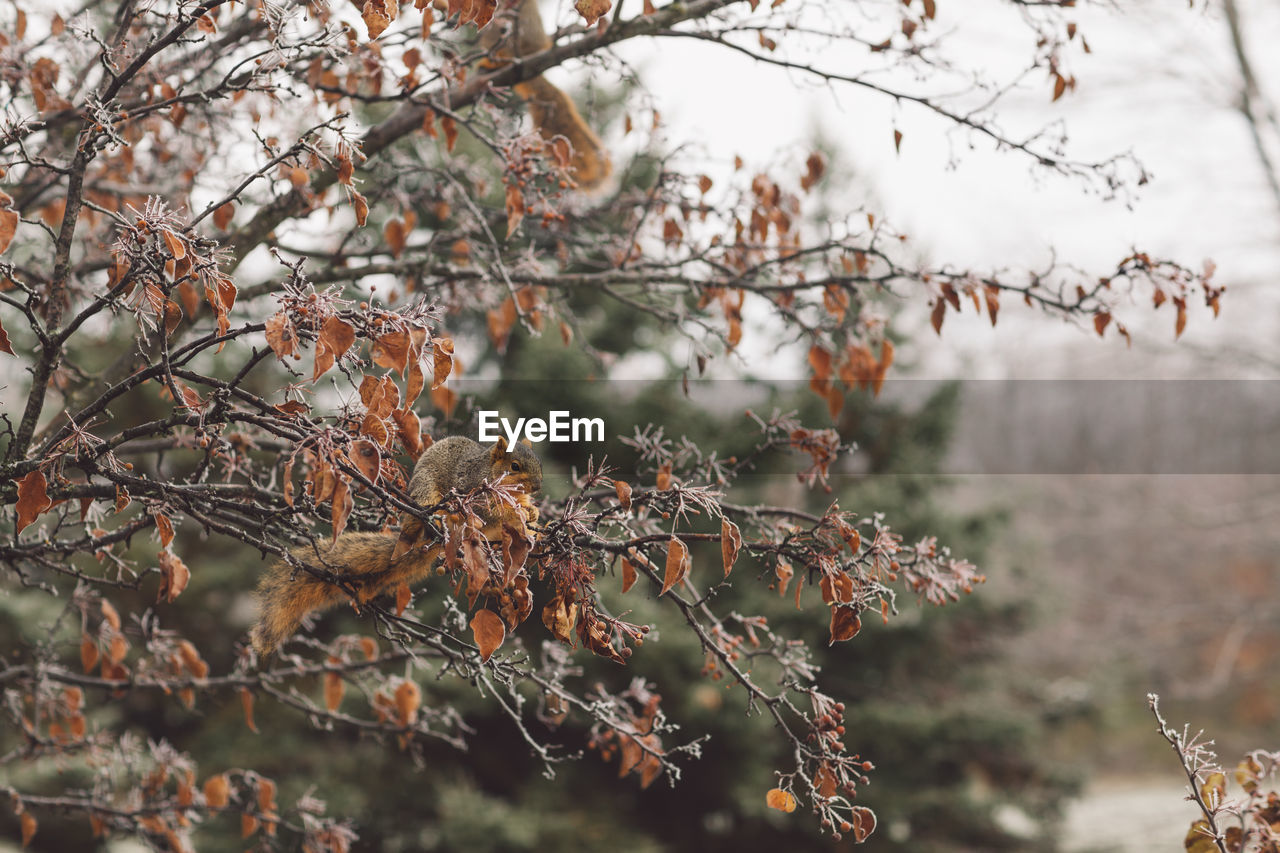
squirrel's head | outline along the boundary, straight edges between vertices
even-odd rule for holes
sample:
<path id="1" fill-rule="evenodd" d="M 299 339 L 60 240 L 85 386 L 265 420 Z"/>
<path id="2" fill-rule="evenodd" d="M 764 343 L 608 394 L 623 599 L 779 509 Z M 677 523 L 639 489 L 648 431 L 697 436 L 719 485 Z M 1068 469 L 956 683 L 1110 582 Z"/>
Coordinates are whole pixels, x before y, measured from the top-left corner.
<path id="1" fill-rule="evenodd" d="M 490 452 L 491 470 L 499 469 L 506 473 L 509 479 L 521 485 L 527 494 L 532 495 L 541 489 L 542 477 L 542 469 L 539 457 L 533 451 L 531 445 L 526 439 L 509 446 L 504 438 L 500 436 Z"/>

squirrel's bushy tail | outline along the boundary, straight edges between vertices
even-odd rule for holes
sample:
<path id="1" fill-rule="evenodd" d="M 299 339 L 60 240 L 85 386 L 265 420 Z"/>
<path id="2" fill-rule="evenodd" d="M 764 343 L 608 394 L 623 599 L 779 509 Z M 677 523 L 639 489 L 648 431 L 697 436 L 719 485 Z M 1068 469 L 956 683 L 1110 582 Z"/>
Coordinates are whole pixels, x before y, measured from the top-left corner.
<path id="1" fill-rule="evenodd" d="M 295 571 L 285 561 L 278 561 L 271 565 L 260 581 L 257 592 L 260 608 L 259 620 L 251 632 L 251 642 L 260 658 L 272 654 L 282 642 L 294 633 L 305 614 L 350 600 L 350 596 L 339 586 L 316 577 L 304 570 Z M 370 599 L 390 582 L 389 562 L 398 537 L 388 534 L 364 533 L 347 533 L 339 537 L 333 547 L 318 556 L 312 546 L 303 546 L 291 550 L 292 555 L 309 566 L 339 575 L 356 587 L 358 597 L 362 602 Z"/>
<path id="2" fill-rule="evenodd" d="M 564 136 L 572 147 L 570 170 L 579 187 L 584 190 L 597 189 L 611 173 L 611 164 L 603 143 L 582 117 L 572 99 L 564 92 L 541 76 L 524 82 L 516 85 L 516 91 L 525 101 L 534 124 L 547 143 L 557 136 Z"/>

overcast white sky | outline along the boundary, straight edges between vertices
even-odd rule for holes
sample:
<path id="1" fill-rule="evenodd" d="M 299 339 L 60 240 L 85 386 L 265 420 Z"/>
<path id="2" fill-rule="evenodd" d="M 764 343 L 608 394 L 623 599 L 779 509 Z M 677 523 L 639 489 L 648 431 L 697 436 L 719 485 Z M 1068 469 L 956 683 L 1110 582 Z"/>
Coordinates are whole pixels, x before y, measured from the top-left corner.
<path id="1" fill-rule="evenodd" d="M 1239 82 L 1223 16 L 1169 0 L 1126 3 L 1123 13 L 1087 4 L 1073 16 L 1094 52 L 1071 60 L 1079 88 L 1053 104 L 1048 80 L 1034 75 L 1024 91 L 1014 93 L 1002 114 L 1005 127 L 1028 129 L 1060 117 L 1067 122 L 1072 154 L 1084 160 L 1133 149 L 1154 178 L 1131 206 L 1085 194 L 1078 183 L 1033 171 L 1022 156 L 996 152 L 981 140 L 951 168 L 953 141 L 966 148 L 967 136 L 946 136 L 946 126 L 922 111 L 869 93 L 800 86 L 797 79 L 714 47 L 664 40 L 660 55 L 641 45 L 626 55 L 637 64 L 671 128 L 671 137 L 700 139 L 711 155 L 741 153 L 750 164 L 774 162 L 783 150 L 805 151 L 815 123 L 846 147 L 851 164 L 871 177 L 888 218 L 940 262 L 981 267 L 1044 267 L 1054 249 L 1058 257 L 1102 275 L 1135 246 L 1195 266 L 1212 257 L 1229 289 L 1216 323 L 1202 306 L 1193 309 L 1185 335 L 1173 346 L 1173 314 L 1136 305 L 1128 324 L 1136 337 L 1132 352 L 1113 336 L 1103 341 L 1014 305 L 1002 312 L 998 331 L 974 317 L 949 317 L 943 338 L 916 336 L 914 357 L 929 376 L 1024 376 L 1277 376 L 1280 296 L 1275 279 L 1280 267 L 1280 213 L 1263 180 L 1247 125 L 1232 105 Z M 1004 2 L 940 2 L 934 35 L 954 29 L 955 57 L 996 74 L 1018 69 L 1032 57 L 1032 35 Z M 1280 77 L 1280 6 L 1258 0 L 1242 0 L 1254 62 L 1263 85 Z M 753 369 L 778 375 L 776 356 L 750 360 Z M 904 131 L 902 153 L 894 154 L 892 127 Z M 818 56 L 819 64 L 850 66 L 838 56 Z M 1205 359 L 1226 346 L 1240 353 Z"/>

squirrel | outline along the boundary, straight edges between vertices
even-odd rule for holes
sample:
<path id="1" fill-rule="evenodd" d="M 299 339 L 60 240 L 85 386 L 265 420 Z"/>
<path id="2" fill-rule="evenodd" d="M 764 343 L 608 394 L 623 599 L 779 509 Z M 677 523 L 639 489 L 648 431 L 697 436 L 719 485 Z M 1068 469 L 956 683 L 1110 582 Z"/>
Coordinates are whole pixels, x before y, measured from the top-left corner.
<path id="1" fill-rule="evenodd" d="M 561 136 L 571 145 L 569 171 L 579 187 L 588 190 L 598 188 L 611 174 L 611 165 L 603 143 L 582 117 L 573 101 L 567 94 L 540 75 L 515 85 L 514 90 L 526 103 L 534 125 L 547 143 Z M 546 31 L 537 0 L 515 0 L 511 5 L 517 6 L 509 33 L 503 34 L 499 27 L 491 25 L 482 32 L 480 45 L 492 53 L 491 67 L 499 67 L 514 57 L 520 58 L 534 55 L 550 48 L 553 44 Z"/>
<path id="2" fill-rule="evenodd" d="M 490 448 L 462 436 L 452 436 L 432 444 L 418 457 L 406 491 L 419 507 L 432 507 L 442 502 L 452 490 L 464 494 L 501 477 L 504 483 L 518 486 L 514 508 L 492 497 L 478 515 L 485 525 L 479 532 L 490 541 L 500 541 L 504 523 L 528 533 L 528 524 L 537 521 L 538 513 L 531 498 L 541 487 L 542 470 L 540 459 L 524 441 L 509 448 L 502 437 Z M 364 604 L 383 591 L 402 583 L 412 584 L 425 578 L 446 546 L 438 542 L 429 546 L 420 543 L 424 530 L 423 522 L 411 513 L 401 515 L 401 534 L 352 532 L 339 535 L 331 547 L 321 552 L 309 545 L 291 549 L 291 555 L 308 566 L 337 575 L 353 587 L 357 601 Z M 292 635 L 306 614 L 350 599 L 344 588 L 303 571 L 296 571 L 283 559 L 271 565 L 258 586 L 260 617 L 250 636 L 258 656 L 269 656 L 286 638 Z"/>

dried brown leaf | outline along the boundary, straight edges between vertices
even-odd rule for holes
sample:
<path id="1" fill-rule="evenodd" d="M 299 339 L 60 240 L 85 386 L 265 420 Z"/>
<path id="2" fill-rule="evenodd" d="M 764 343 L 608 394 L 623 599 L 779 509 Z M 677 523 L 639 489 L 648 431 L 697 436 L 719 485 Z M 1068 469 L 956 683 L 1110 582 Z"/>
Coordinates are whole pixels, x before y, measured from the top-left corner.
<path id="1" fill-rule="evenodd" d="M 769 791 L 766 796 L 766 805 L 770 808 L 789 813 L 794 812 L 797 806 L 796 798 L 791 793 L 778 788 L 774 788 Z"/>
<path id="2" fill-rule="evenodd" d="M 246 726 L 252 732 L 256 734 L 259 732 L 254 719 L 254 694 L 246 687 L 242 687 L 239 692 Z"/>
<path id="3" fill-rule="evenodd" d="M 735 563 L 742 545 L 742 539 L 739 527 L 727 519 L 722 519 L 721 540 L 722 559 L 725 577 L 728 577 Z"/>
<path id="4" fill-rule="evenodd" d="M 207 806 L 213 808 L 224 808 L 230 803 L 230 785 L 226 774 L 218 774 L 207 779 L 203 786 L 203 792 Z"/>
<path id="5" fill-rule="evenodd" d="M 487 661 L 502 644 L 506 635 L 506 627 L 503 621 L 497 614 L 490 610 L 483 609 L 476 612 L 470 623 L 476 643 L 480 651 L 482 661 Z"/>
<path id="6" fill-rule="evenodd" d="M 664 594 L 684 579 L 690 569 L 690 560 L 687 546 L 679 538 L 671 537 L 665 566 L 664 583 L 659 595 Z"/>
<path id="7" fill-rule="evenodd" d="M 17 494 L 17 533 L 19 533 L 53 505 L 46 491 L 46 478 L 41 470 L 37 469 L 30 472 L 18 481 Z"/>
<path id="8" fill-rule="evenodd" d="M 345 693 L 345 683 L 339 673 L 328 670 L 324 677 L 324 699 L 326 708 L 331 712 L 336 711 L 340 705 Z M 330 665 L 336 665 L 342 663 L 337 658 L 329 658 Z"/>

